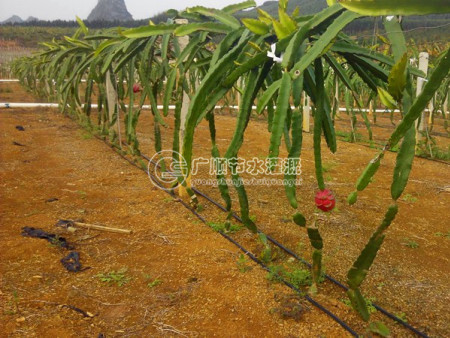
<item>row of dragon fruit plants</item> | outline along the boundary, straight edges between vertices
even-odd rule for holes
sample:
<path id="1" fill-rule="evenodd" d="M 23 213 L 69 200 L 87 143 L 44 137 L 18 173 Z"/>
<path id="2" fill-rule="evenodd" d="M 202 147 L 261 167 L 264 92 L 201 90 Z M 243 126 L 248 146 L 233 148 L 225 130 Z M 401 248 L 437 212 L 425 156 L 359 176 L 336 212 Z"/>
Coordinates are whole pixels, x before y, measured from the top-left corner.
<path id="1" fill-rule="evenodd" d="M 354 204 L 375 176 L 387 151 L 395 147 L 399 148 L 391 186 L 392 201 L 373 234 L 347 273 L 348 296 L 354 309 L 367 321 L 370 315 L 360 288 L 385 238 L 385 232 L 400 211 L 397 202 L 406 187 L 416 151 L 416 122 L 439 88 L 448 88 L 449 49 L 443 52 L 420 92 L 416 96 L 413 77 L 426 77 L 423 73 L 411 65 L 399 17 L 405 15 L 450 12 L 449 6 L 415 1 L 381 1 L 357 0 L 329 1 L 329 7 L 314 15 L 303 16 L 297 11 L 287 13 L 288 0 L 279 0 L 279 19 L 259 9 L 259 18 L 238 20 L 233 16 L 234 12 L 257 6 L 252 0 L 217 10 L 198 6 L 179 12 L 172 10 L 168 12 L 171 18 L 165 23 L 124 30 L 112 28 L 92 35 L 82 21 L 75 35 L 62 40 L 45 43 L 41 52 L 33 56 L 20 59 L 13 66 L 22 83 L 40 95 L 58 99 L 62 111 L 68 112 L 89 128 L 94 128 L 114 143 L 118 143 L 117 123 L 119 112 L 123 113 L 127 152 L 132 156 L 140 155 L 139 142 L 136 131 L 142 106 L 149 101 L 154 122 L 154 152 L 161 152 L 161 133 L 166 129 L 170 103 L 175 103 L 172 153 L 181 153 L 187 162 L 178 180 L 195 204 L 197 199 L 185 178 L 189 177 L 195 144 L 194 133 L 200 122 L 206 119 L 209 123 L 213 157 L 222 157 L 215 141 L 215 107 L 225 96 L 243 83 L 234 133 L 223 156 L 228 159 L 238 157 L 254 105 L 258 114 L 266 111 L 270 142 L 267 159 L 270 166 L 275 166 L 284 136 L 289 158 L 296 164 L 300 160 L 302 149 L 303 94 L 309 96 L 314 106 L 313 139 L 317 192 L 314 203 L 325 213 L 336 207 L 333 192 L 326 187 L 322 166 L 323 151 L 337 152 L 337 142 L 334 123 L 335 105 L 333 101 L 334 92 L 326 85 L 337 80 L 348 92 L 348 101 L 353 100 L 360 105 L 361 89 L 373 97 L 377 95 L 386 107 L 400 110 L 402 117 L 383 147 L 364 169 L 348 199 L 348 203 Z M 313 259 L 311 292 L 318 292 L 322 266 L 322 249 L 324 244 L 314 217 L 306 217 L 296 196 L 295 175 L 286 167 L 285 190 L 294 223 L 309 235 Z M 365 15 L 384 16 L 383 22 L 390 45 L 389 55 L 359 45 L 342 31 L 349 23 Z M 238 196 L 241 218 L 250 232 L 257 233 L 257 228 L 249 215 L 248 197 L 240 175 L 231 169 L 233 184 Z M 232 202 L 230 192 L 223 175 L 217 175 L 219 189 L 231 218 Z M 186 116 L 182 116 L 184 95 L 190 98 Z M 97 114 L 92 114 L 93 103 L 99 104 Z M 179 19 L 187 19 L 190 23 L 180 23 Z M 229 160 L 228 165 L 232 167 L 237 164 Z M 111 86 L 115 95 L 111 98 Z"/>

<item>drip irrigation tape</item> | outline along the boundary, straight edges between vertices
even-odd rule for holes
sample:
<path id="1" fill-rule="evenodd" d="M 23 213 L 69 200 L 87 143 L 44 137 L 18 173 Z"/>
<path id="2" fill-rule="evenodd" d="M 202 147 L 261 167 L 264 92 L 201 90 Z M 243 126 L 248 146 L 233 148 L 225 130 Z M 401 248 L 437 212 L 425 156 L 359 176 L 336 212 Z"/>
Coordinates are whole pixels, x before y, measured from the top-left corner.
<path id="1" fill-rule="evenodd" d="M 409 324 L 405 322 L 398 317 L 388 311 L 375 303 L 371 304 L 379 311 L 391 319 L 401 324 L 416 334 L 421 337 L 428 338 L 426 334 L 418 330 Z M 287 253 L 294 258 L 310 268 L 313 266 L 310 263 L 300 257 L 291 250 L 273 238 L 269 235 L 263 233 L 270 242 Z M 209 201 L 220 209 L 226 212 L 227 211 L 225 207 L 197 189 L 192 187 L 192 190 L 196 193 Z M 347 291 L 348 287 L 329 275 L 325 273 L 325 278 L 341 288 Z M 234 213 L 232 215 L 238 222 L 242 223 L 242 219 Z M 257 232 L 262 233 L 261 230 Z"/>
<path id="2" fill-rule="evenodd" d="M 295 286 L 289 282 L 282 278 L 279 280 L 288 287 L 298 293 L 302 295 L 306 300 L 319 309 L 325 313 L 340 325 L 354 337 L 359 337 L 358 333 L 356 332 L 350 327 L 341 319 L 322 305 L 309 296 L 305 294 L 299 289 Z M 245 254 L 256 263 L 262 267 L 266 272 L 271 270 L 261 261 L 250 252 L 243 247 L 231 237 L 221 231 L 218 231 L 221 235 L 240 249 Z"/>
<path id="3" fill-rule="evenodd" d="M 397 322 L 406 328 L 413 332 L 419 336 L 425 338 L 429 338 L 426 334 L 420 331 L 398 317 L 377 304 L 375 303 L 371 303 L 375 308 L 389 318 Z M 310 268 L 313 266 L 310 263 L 300 257 L 290 249 L 286 247 L 275 239 L 269 235 L 265 234 L 261 231 L 258 230 L 258 233 L 264 234 L 268 240 L 276 246 L 281 249 L 300 262 Z M 224 212 L 228 212 L 224 206 L 196 188 L 192 187 L 192 190 L 197 194 L 204 198 Z M 325 278 L 346 291 L 348 290 L 348 287 L 333 277 L 325 273 Z M 141 153 L 141 157 L 155 165 L 159 167 L 159 164 L 156 163 L 147 156 Z M 231 216 L 239 222 L 239 223 L 243 223 L 241 218 L 237 214 L 233 212 Z M 198 215 L 197 217 L 201 216 L 196 213 L 194 209 L 191 210 Z M 230 238 L 232 237 L 226 236 Z"/>
<path id="4" fill-rule="evenodd" d="M 294 291 L 302 295 L 307 301 L 330 317 L 354 337 L 360 337 L 352 328 L 336 315 L 318 302 L 284 279 L 282 277 L 280 281 Z M 252 260 L 262 267 L 265 271 L 270 271 L 269 268 L 249 251 L 229 236 L 220 230 L 219 234 L 236 246 L 246 255 Z M 102 141 L 109 147 L 115 151 L 118 155 L 137 168 L 145 172 L 147 171 L 122 154 L 112 145 L 102 138 L 94 134 L 96 138 Z M 187 203 L 180 199 L 177 199 L 180 203 L 206 225 L 208 224 L 207 220 L 202 216 L 193 208 Z M 151 179 L 159 186 L 163 188 L 153 175 L 148 173 Z M 141 154 L 141 157 L 155 164 L 154 162 L 150 160 L 147 156 Z M 173 197 L 175 196 L 165 189 L 161 189 L 169 195 Z"/>
<path id="5" fill-rule="evenodd" d="M 380 306 L 375 303 L 371 303 L 375 308 L 389 318 L 397 322 L 420 337 L 427 338 L 429 336 L 420 331 Z M 293 257 L 307 266 L 310 267 L 312 265 L 297 255 L 291 250 L 267 234 L 266 238 L 275 245 Z M 315 301 L 307 295 L 304 297 L 312 304 L 327 314 L 342 326 L 347 329 L 348 325 L 328 310 Z M 269 269 L 252 254 L 235 241 L 229 236 L 222 232 L 219 232 L 221 235 L 234 244 L 250 258 L 267 270 Z M 147 171 L 139 166 L 122 154 L 112 145 L 102 138 L 94 134 L 96 138 L 104 142 L 107 146 L 111 148 L 121 157 L 134 166 L 143 171 Z M 197 189 L 196 188 L 192 188 L 194 192 L 201 196 L 216 206 L 223 211 L 227 210 L 219 203 Z M 207 220 L 195 211 L 192 207 L 182 200 L 178 199 L 181 204 L 195 215 L 199 219 L 204 223 L 207 224 Z M 348 290 L 348 287 L 329 275 L 325 274 L 325 278 L 345 290 Z M 153 164 L 159 167 L 159 165 L 150 159 L 147 155 L 141 154 L 141 157 Z M 301 292 L 296 287 L 283 279 L 283 283 L 292 289 Z M 163 188 L 159 183 L 155 177 L 147 172 L 152 180 L 159 186 Z M 240 217 L 233 212 L 232 215 L 238 222 L 243 223 Z M 349 333 L 358 336 L 350 327 Z M 171 196 L 175 196 L 165 189 L 161 189 Z M 125 141 L 123 145 L 127 145 Z M 340 322 L 344 324 L 343 326 Z"/>

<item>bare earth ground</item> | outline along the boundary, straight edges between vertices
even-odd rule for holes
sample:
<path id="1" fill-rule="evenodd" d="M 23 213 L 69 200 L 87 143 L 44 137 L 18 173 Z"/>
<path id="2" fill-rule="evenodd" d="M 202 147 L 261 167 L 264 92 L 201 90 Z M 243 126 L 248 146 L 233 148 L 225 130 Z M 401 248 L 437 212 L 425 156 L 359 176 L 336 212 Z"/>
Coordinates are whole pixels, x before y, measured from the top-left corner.
<path id="1" fill-rule="evenodd" d="M 190 336 L 342 336 L 346 333 L 333 321 L 311 306 L 301 302 L 306 309 L 299 320 L 282 319 L 280 315 L 292 301 L 288 289 L 266 280 L 266 273 L 250 262 L 243 263 L 251 270 L 242 273 L 242 264 L 237 264 L 239 251 L 227 241 L 197 221 L 195 217 L 161 191 L 153 188 L 146 175 L 129 165 L 98 140 L 93 139 L 73 122 L 54 111 L 14 109 L 0 111 L 1 234 L 0 245 L 1 301 L 0 325 L 7 336 L 65 336 L 105 334 L 111 336 L 185 335 Z M 449 186 L 448 165 L 417 158 L 406 193 L 408 197 L 400 202 L 400 211 L 363 288 L 364 293 L 392 312 L 406 317 L 409 322 L 432 336 L 447 337 L 450 332 L 447 305 L 450 297 L 447 279 L 449 272 L 449 193 L 444 188 Z M 338 208 L 321 229 L 325 242 L 325 264 L 327 272 L 341 280 L 378 223 L 389 203 L 389 188 L 396 154 L 389 154 L 371 186 L 363 193 L 355 206 L 346 206 L 345 199 L 365 164 L 373 157 L 375 150 L 355 144 L 341 143 L 337 155 L 326 154 L 327 184 L 338 197 Z M 294 211 L 288 206 L 282 187 L 248 187 L 252 213 L 263 230 L 296 251 L 306 259 L 311 258 L 306 233 L 287 220 Z M 83 265 L 92 268 L 76 274 L 66 272 L 58 261 L 67 253 L 42 240 L 20 237 L 22 226 L 33 226 L 52 232 L 59 232 L 73 242 L 81 255 Z M 313 198 L 315 191 L 311 136 L 306 134 L 302 159 L 303 183 L 298 190 L 301 211 L 311 219 L 314 213 Z M 325 281 L 317 298 L 359 332 L 364 333 L 365 326 L 349 308 L 340 301 L 346 294 Z M 82 218 L 88 222 L 133 229 L 132 235 L 80 231 L 74 234 L 63 233 L 52 225 L 60 218 Z M 268 133 L 262 120 L 250 123 L 240 155 L 244 157 L 265 157 L 268 147 Z M 152 123 L 148 112 L 143 112 L 139 135 L 144 153 L 152 155 Z M 230 139 L 235 118 L 220 115 L 217 119 L 219 145 L 223 153 Z M 122 287 L 105 285 L 95 275 L 127 268 L 126 276 L 132 279 Z M 208 157 L 210 150 L 207 124 L 201 124 L 196 135 L 197 147 L 194 155 Z M 394 336 L 410 336 L 409 332 L 378 314 L 374 314 L 374 320 L 383 320 L 390 328 Z M 254 252 L 258 252 L 258 246 L 246 230 L 233 236 Z M 210 220 L 221 222 L 225 216 L 203 201 L 205 210 L 201 213 Z M 97 316 L 85 320 L 80 314 L 57 304 L 73 305 Z M 212 187 L 198 187 L 220 201 L 219 193 Z M 169 146 L 172 127 L 165 130 L 165 145 Z M 157 277 L 163 283 L 152 288 L 147 285 Z M 34 100 L 24 93 L 16 101 Z M 16 131 L 15 125 L 24 125 L 26 132 Z M 198 177 L 209 178 L 206 167 Z M 44 202 L 53 196 L 60 200 L 52 203 Z M 12 145 L 13 141 L 21 143 L 26 147 Z M 409 247 L 411 242 L 418 244 L 417 248 Z M 277 262 L 285 259 L 280 252 Z"/>

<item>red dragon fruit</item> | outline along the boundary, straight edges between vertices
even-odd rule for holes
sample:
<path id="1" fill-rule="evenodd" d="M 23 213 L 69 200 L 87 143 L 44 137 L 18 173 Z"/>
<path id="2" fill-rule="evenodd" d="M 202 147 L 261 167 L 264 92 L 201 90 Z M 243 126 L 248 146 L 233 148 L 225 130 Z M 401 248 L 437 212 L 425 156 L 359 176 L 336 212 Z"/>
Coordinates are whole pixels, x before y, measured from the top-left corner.
<path id="1" fill-rule="evenodd" d="M 328 212 L 334 209 L 336 203 L 335 198 L 331 190 L 325 189 L 324 190 L 317 192 L 315 198 L 316 207 L 325 212 Z"/>
<path id="2" fill-rule="evenodd" d="M 136 83 L 133 85 L 133 91 L 134 93 L 138 93 L 138 92 L 142 91 L 142 88 L 140 84 Z"/>

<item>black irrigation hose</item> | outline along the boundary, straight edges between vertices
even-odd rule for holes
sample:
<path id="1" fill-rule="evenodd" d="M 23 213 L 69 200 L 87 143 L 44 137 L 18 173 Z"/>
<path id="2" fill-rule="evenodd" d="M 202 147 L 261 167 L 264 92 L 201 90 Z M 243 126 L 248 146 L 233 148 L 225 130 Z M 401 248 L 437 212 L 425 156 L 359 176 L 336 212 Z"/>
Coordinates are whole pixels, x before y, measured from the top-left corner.
<path id="1" fill-rule="evenodd" d="M 309 295 L 301 293 L 303 292 L 291 283 L 282 278 L 278 279 L 284 284 L 290 288 L 303 296 L 306 300 L 319 309 L 325 313 L 340 325 L 354 337 L 359 337 L 359 335 L 342 320 L 334 314 L 312 298 Z M 261 261 L 250 252 L 248 251 L 232 238 L 220 230 L 219 232 L 221 235 L 240 249 L 245 254 L 251 259 L 259 265 L 266 271 L 270 272 L 270 268 Z"/>
<path id="2" fill-rule="evenodd" d="M 401 319 L 397 316 L 391 313 L 376 303 L 371 303 L 375 308 L 389 318 L 397 322 L 405 327 L 419 336 L 425 338 L 429 338 L 426 334 L 420 331 Z M 311 269 L 311 264 L 299 256 L 290 249 L 286 247 L 275 239 L 268 235 L 258 230 L 258 233 L 264 234 L 268 240 L 276 246 L 284 251 L 294 258 L 302 263 Z M 227 210 L 224 206 L 196 188 L 192 187 L 192 190 L 197 194 L 201 196 L 220 209 L 225 212 L 227 212 Z M 348 287 L 331 276 L 325 273 L 325 278 L 346 291 L 348 290 Z M 157 166 L 160 166 L 148 157 L 148 156 L 141 154 L 141 157 L 153 164 Z M 241 218 L 237 214 L 233 212 L 231 216 L 239 222 L 243 223 Z M 189 207 L 194 212 L 199 216 L 195 211 L 195 210 Z"/>
<path id="3" fill-rule="evenodd" d="M 360 336 L 342 320 L 308 295 L 303 295 L 306 300 L 329 316 L 351 334 L 355 337 L 359 337 Z M 425 338 L 429 338 L 426 334 L 413 327 L 385 309 L 374 303 L 371 304 L 379 311 L 391 319 L 399 323 L 419 336 Z M 236 246 L 251 259 L 267 271 L 271 270 L 251 253 L 229 236 L 221 231 L 218 231 L 221 235 Z M 306 261 L 297 255 L 291 250 L 280 243 L 267 234 L 266 238 L 275 245 L 293 257 L 307 266 L 311 268 L 311 264 Z M 109 147 L 115 151 L 118 155 L 137 168 L 145 172 L 145 170 L 119 152 L 117 148 L 110 144 L 104 139 L 95 134 L 92 134 L 98 139 L 104 142 Z M 228 211 L 222 205 L 197 189 L 196 188 L 192 188 L 194 192 L 206 199 L 223 211 Z M 205 224 L 207 224 L 206 219 L 198 213 L 192 207 L 182 200 L 177 200 L 187 209 L 192 212 L 195 216 Z M 348 287 L 344 285 L 329 275 L 325 274 L 325 278 L 337 285 L 347 291 Z M 281 279 L 281 282 L 293 290 L 299 293 L 303 292 L 284 279 Z M 163 188 L 154 176 L 147 172 L 152 180 L 160 187 Z M 240 217 L 233 212 L 232 215 L 238 222 L 243 223 Z M 145 155 L 141 154 L 141 157 L 149 161 L 150 163 L 158 165 Z M 165 189 L 161 189 L 171 196 L 175 196 Z"/>
<path id="4" fill-rule="evenodd" d="M 321 304 L 309 296 L 305 294 L 299 289 L 281 277 L 280 281 L 291 289 L 302 295 L 307 301 L 330 317 L 354 337 L 359 337 L 358 333 L 355 331 L 341 319 Z M 257 258 L 249 251 L 229 236 L 220 230 L 218 233 L 237 247 L 252 260 L 262 267 L 266 272 L 271 270 L 261 261 Z M 119 152 L 114 146 L 110 144 L 104 139 L 94 134 L 96 138 L 104 142 L 107 146 L 116 151 L 118 155 L 137 168 L 145 172 L 146 170 L 135 163 Z M 202 216 L 193 208 L 183 200 L 179 199 L 178 201 L 187 209 L 193 213 L 200 221 L 207 225 L 208 223 L 206 219 Z M 152 174 L 148 173 L 151 179 L 166 193 L 173 197 L 174 195 L 162 187 L 162 186 Z M 141 157 L 154 164 L 156 164 L 146 156 L 141 154 Z"/>
<path id="5" fill-rule="evenodd" d="M 426 334 L 420 331 L 401 319 L 375 303 L 371 304 L 379 311 L 391 319 L 401 324 L 419 336 L 425 338 L 429 338 Z M 311 268 L 311 264 L 296 254 L 291 250 L 280 243 L 269 235 L 264 234 L 268 240 L 281 249 L 305 265 Z M 193 191 L 206 199 L 215 205 L 223 211 L 228 211 L 221 204 L 215 201 L 207 195 L 199 191 L 198 189 L 192 188 Z M 329 275 L 325 273 L 324 277 L 336 285 L 347 291 L 348 287 Z M 234 213 L 232 215 L 238 222 L 243 223 L 240 217 Z M 262 233 L 261 230 L 257 232 Z"/>

